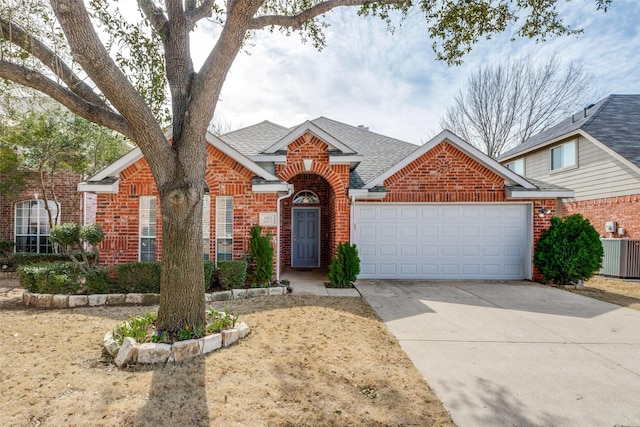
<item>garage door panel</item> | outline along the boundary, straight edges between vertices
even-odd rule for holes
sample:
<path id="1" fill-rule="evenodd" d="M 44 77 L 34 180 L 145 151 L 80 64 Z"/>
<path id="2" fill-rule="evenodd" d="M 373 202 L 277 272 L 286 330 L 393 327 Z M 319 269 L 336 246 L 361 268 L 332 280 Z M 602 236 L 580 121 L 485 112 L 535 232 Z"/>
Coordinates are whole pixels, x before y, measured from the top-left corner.
<path id="1" fill-rule="evenodd" d="M 530 204 L 405 204 L 356 204 L 354 210 L 354 242 L 358 245 L 361 261 L 361 278 L 405 278 L 454 279 L 458 278 L 493 279 L 524 279 L 528 270 L 527 263 L 530 256 Z"/>

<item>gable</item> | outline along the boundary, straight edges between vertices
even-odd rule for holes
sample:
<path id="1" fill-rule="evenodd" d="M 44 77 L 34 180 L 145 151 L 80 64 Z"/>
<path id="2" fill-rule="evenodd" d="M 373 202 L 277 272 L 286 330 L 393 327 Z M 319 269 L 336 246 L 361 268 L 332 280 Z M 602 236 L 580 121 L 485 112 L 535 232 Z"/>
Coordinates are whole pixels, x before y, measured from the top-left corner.
<path id="1" fill-rule="evenodd" d="M 384 181 L 384 186 L 387 191 L 387 201 L 462 202 L 493 201 L 501 201 L 505 200 L 504 187 L 504 179 L 448 142 L 443 141 L 414 160 Z"/>

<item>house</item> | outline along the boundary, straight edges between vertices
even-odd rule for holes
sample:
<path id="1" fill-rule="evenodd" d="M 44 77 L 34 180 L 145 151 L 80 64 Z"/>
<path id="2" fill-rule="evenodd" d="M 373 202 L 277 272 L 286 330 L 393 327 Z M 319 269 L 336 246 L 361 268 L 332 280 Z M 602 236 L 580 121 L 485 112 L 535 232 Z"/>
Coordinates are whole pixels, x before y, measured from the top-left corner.
<path id="1" fill-rule="evenodd" d="M 15 252 L 52 253 L 54 249 L 48 239 L 50 230 L 47 210 L 45 208 L 45 201 L 39 182 L 39 175 L 34 171 L 25 190 L 10 198 L 0 193 L 0 241 L 15 241 Z M 61 171 L 56 173 L 53 182 L 58 201 L 46 200 L 54 217 L 59 211 L 58 224 L 73 222 L 82 224 L 94 222 L 95 213 L 92 209 L 91 199 L 96 196 L 87 193 L 84 197 L 78 193 L 76 188 L 81 179 L 79 174 L 68 171 Z M 49 179 L 45 177 L 50 199 Z M 0 173 L 0 183 L 5 179 Z"/>
<path id="2" fill-rule="evenodd" d="M 206 135 L 208 158 L 203 226 L 203 257 L 214 260 L 241 259 L 247 254 L 250 227 L 258 224 L 275 236 L 276 274 L 287 268 L 315 268 L 328 266 L 338 243 L 348 241 L 357 244 L 361 261 L 361 278 L 494 279 L 530 279 L 534 274 L 531 262 L 533 249 L 541 231 L 549 227 L 549 219 L 559 197 L 573 197 L 573 192 L 558 187 L 531 182 L 490 158 L 448 131 L 443 132 L 421 147 L 372 132 L 363 126 L 355 127 L 322 117 L 288 128 L 266 121 L 219 136 Z M 149 169 L 139 149 L 134 150 L 77 188 L 81 191 L 96 192 L 98 199 L 97 221 L 107 234 L 101 246 L 101 260 L 109 264 L 159 259 L 161 244 L 161 220 L 156 188 Z"/>
<path id="3" fill-rule="evenodd" d="M 557 211 L 563 215 L 579 213 L 588 219 L 602 236 L 640 238 L 640 138 L 640 95 L 611 95 L 569 117 L 557 125 L 532 137 L 520 145 L 504 153 L 498 160 L 507 167 L 530 180 L 539 180 L 574 190 L 575 196 L 561 199 Z M 606 222 L 614 222 L 610 232 L 605 228 Z"/>

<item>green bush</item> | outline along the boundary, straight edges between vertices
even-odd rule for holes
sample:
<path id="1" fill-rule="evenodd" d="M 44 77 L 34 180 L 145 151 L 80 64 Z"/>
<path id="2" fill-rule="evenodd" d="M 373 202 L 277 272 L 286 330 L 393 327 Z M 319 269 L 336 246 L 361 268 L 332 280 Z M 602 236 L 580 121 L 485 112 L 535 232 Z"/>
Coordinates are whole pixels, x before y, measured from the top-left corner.
<path id="1" fill-rule="evenodd" d="M 160 282 L 161 266 L 160 262 L 137 262 L 135 263 L 120 264 L 118 267 L 118 274 L 120 287 L 124 293 L 160 293 Z"/>
<path id="2" fill-rule="evenodd" d="M 274 250 L 271 244 L 272 236 L 270 232 L 265 235 L 262 235 L 262 227 L 258 226 L 253 226 L 250 231 L 251 235 L 249 242 L 249 246 L 252 260 L 255 260 L 255 269 L 252 273 L 250 278 L 253 283 L 260 285 L 268 285 L 271 283 L 273 275 L 273 262 Z"/>
<path id="3" fill-rule="evenodd" d="M 74 294 L 80 289 L 81 285 L 79 279 L 80 275 L 76 266 L 70 262 L 59 262 L 55 263 L 44 263 L 33 265 L 26 265 L 18 268 L 18 276 L 22 287 L 31 292 L 55 294 Z"/>
<path id="4" fill-rule="evenodd" d="M 329 278 L 332 287 L 339 288 L 344 288 L 351 287 L 352 283 L 357 279 L 357 276 L 360 272 L 360 261 L 355 243 L 351 245 L 347 242 L 342 242 L 337 245 L 336 253 L 329 267 Z"/>
<path id="5" fill-rule="evenodd" d="M 100 269 L 91 269 L 85 276 L 85 286 L 88 294 L 103 294 L 110 293 L 114 289 L 108 276 L 107 272 Z"/>
<path id="6" fill-rule="evenodd" d="M 247 261 L 234 260 L 232 261 L 222 261 L 218 263 L 219 275 L 219 282 L 222 287 L 232 289 L 245 287 L 246 283 Z"/>
<path id="7" fill-rule="evenodd" d="M 214 262 L 209 260 L 205 260 L 204 263 L 204 270 L 205 290 L 206 290 L 210 289 L 213 285 L 214 280 L 214 276 L 216 271 L 215 263 Z"/>
<path id="8" fill-rule="evenodd" d="M 15 242 L 11 241 L 0 241 L 0 257 L 4 257 L 8 256 L 13 253 L 13 249 L 15 245 Z"/>
<path id="9" fill-rule="evenodd" d="M 545 283 L 568 284 L 591 278 L 601 267 L 603 255 L 603 247 L 598 233 L 588 220 L 584 218 L 579 214 L 574 214 L 563 219 L 555 217 L 551 218 L 551 227 L 542 233 L 536 247 L 534 254 L 534 264 L 544 277 Z"/>
<path id="10" fill-rule="evenodd" d="M 25 265 L 29 265 L 41 263 L 46 262 L 65 262 L 69 260 L 68 254 L 56 253 L 42 253 L 22 252 L 18 252 L 14 254 L 14 262 L 16 266 Z M 87 252 L 87 257 L 91 260 L 95 259 L 96 253 L 94 252 Z M 77 257 L 79 257 L 82 255 L 78 252 L 73 254 Z"/>

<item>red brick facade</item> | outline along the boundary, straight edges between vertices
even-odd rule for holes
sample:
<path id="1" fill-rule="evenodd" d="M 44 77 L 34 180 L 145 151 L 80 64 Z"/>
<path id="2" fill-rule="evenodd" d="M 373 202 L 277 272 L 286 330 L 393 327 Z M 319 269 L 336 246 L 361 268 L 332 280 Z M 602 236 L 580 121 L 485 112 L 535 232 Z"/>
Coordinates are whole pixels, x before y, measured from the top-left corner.
<path id="1" fill-rule="evenodd" d="M 305 133 L 287 146 L 286 162 L 275 164 L 275 175 L 283 181 L 294 186 L 294 193 L 281 201 L 280 236 L 280 265 L 283 270 L 291 265 L 291 218 L 294 196 L 305 189 L 318 195 L 319 203 L 305 206 L 317 207 L 320 211 L 320 267 L 328 266 L 337 243 L 350 240 L 350 229 L 349 164 L 331 164 L 328 144 L 310 133 Z M 376 202 L 481 202 L 531 202 L 534 206 L 534 245 L 543 229 L 548 228 L 552 212 L 542 218 L 536 215 L 542 205 L 551 211 L 555 208 L 555 199 L 543 200 L 506 200 L 503 178 L 451 144 L 444 142 L 432 148 L 385 180 L 386 197 Z M 215 259 L 216 223 L 216 195 L 233 195 L 234 216 L 233 259 L 241 259 L 247 254 L 250 228 L 259 223 L 260 212 L 276 212 L 278 195 L 274 193 L 257 194 L 252 191 L 252 180 L 254 173 L 213 146 L 209 144 L 206 180 L 211 195 L 211 236 L 210 259 Z M 102 260 L 109 264 L 137 261 L 139 256 L 139 207 L 140 195 L 158 195 L 145 159 L 141 159 L 120 172 L 119 194 L 113 195 L 98 195 L 97 222 L 102 225 L 107 235 L 102 247 Z M 156 260 L 161 252 L 161 213 L 157 208 Z M 276 226 L 265 229 L 275 236 L 277 232 Z"/>
<path id="2" fill-rule="evenodd" d="M 582 201 L 563 203 L 562 208 L 562 213 L 564 217 L 575 213 L 578 213 L 587 218 L 600 234 L 609 238 L 609 233 L 605 231 L 605 224 L 608 220 L 617 222 L 617 228 L 625 228 L 625 235 L 620 237 L 637 239 L 640 238 L 640 194 L 622 196 Z M 616 231 L 612 237 L 619 237 Z"/>
<path id="3" fill-rule="evenodd" d="M 59 222 L 62 223 L 70 222 L 83 223 L 83 205 L 84 201 L 81 193 L 77 193 L 77 186 L 81 179 L 80 175 L 69 171 L 61 171 L 56 174 L 53 180 L 58 201 L 61 209 Z M 43 199 L 42 191 L 40 188 L 38 176 L 34 173 L 30 186 L 14 200 L 9 200 L 0 195 L 0 240 L 14 240 L 15 226 L 15 207 L 17 203 L 35 199 L 35 193 L 38 193 L 38 198 Z M 48 176 L 44 179 L 48 182 Z M 47 195 L 51 197 L 48 190 Z"/>

